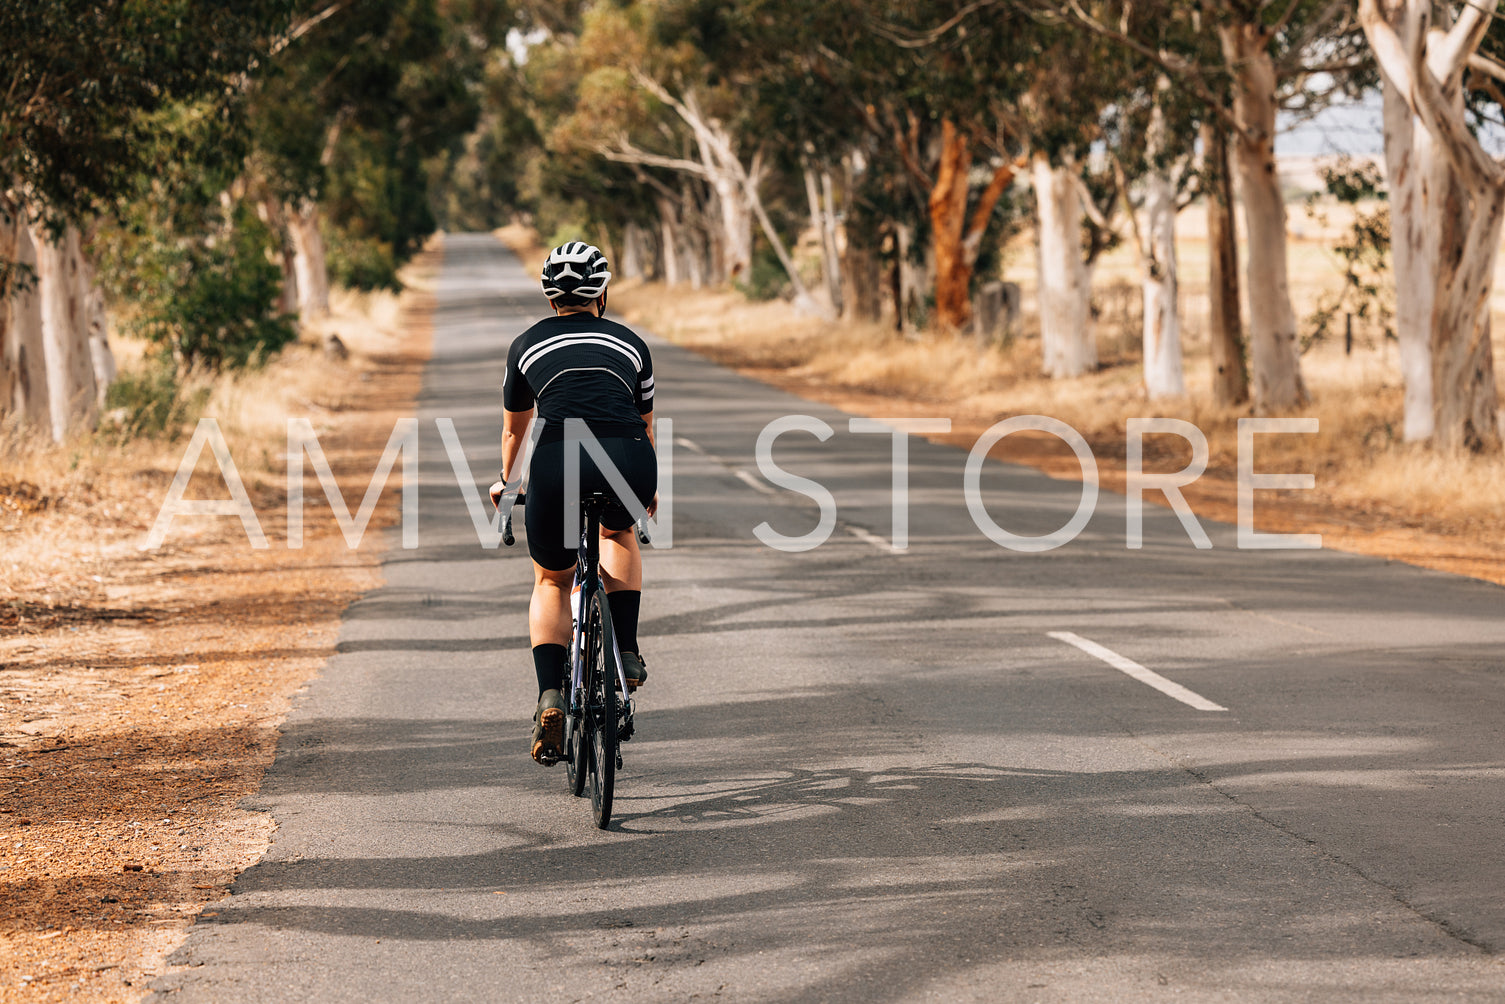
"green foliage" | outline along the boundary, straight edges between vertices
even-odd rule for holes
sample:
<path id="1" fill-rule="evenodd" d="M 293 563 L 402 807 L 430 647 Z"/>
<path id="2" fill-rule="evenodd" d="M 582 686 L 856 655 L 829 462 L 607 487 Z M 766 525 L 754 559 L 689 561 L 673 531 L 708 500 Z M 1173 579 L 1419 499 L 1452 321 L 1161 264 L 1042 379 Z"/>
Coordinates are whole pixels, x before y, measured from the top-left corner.
<path id="1" fill-rule="evenodd" d="M 0 187 L 27 192 L 30 217 L 77 221 L 131 187 L 150 162 L 153 141 L 140 115 L 180 101 L 210 98 L 227 117 L 238 93 L 237 80 L 264 54 L 272 37 L 284 30 L 294 5 L 292 0 L 25 0 L 0 3 L 0 92 L 7 95 L 0 108 Z"/>
<path id="2" fill-rule="evenodd" d="M 397 270 L 437 227 L 431 192 L 436 175 L 455 162 L 479 119 L 479 94 L 489 44 L 501 42 L 508 19 L 504 5 L 484 0 L 371 0 L 343 5 L 280 53 L 253 96 L 251 118 L 256 147 L 254 164 L 268 197 L 294 205 L 308 198 L 319 202 L 327 228 L 331 279 L 358 288 L 397 288 Z"/>
<path id="3" fill-rule="evenodd" d="M 174 433 L 184 425 L 195 420 L 207 402 L 208 391 L 206 387 L 190 391 L 185 386 L 170 352 L 160 352 L 147 358 L 140 367 L 122 371 L 108 389 L 105 404 L 106 414 L 115 413 L 116 419 L 109 428 L 123 439 Z"/>
<path id="4" fill-rule="evenodd" d="M 553 231 L 547 242 L 548 247 L 557 247 L 573 241 L 588 241 L 588 236 L 585 228 L 576 223 L 571 222 L 564 224 Z"/>
<path id="5" fill-rule="evenodd" d="M 1310 329 L 1302 338 L 1302 351 L 1335 334 L 1340 323 L 1347 325 L 1346 315 L 1354 315 L 1361 330 L 1376 332 L 1384 339 L 1396 339 L 1393 283 L 1387 278 L 1390 268 L 1391 222 L 1388 204 L 1382 202 L 1370 209 L 1361 205 L 1383 199 L 1383 176 L 1376 164 L 1355 162 L 1344 156 L 1333 166 L 1322 171 L 1326 191 L 1341 204 L 1352 207 L 1353 220 L 1332 249 L 1343 266 L 1343 284 L 1339 291 L 1324 295 L 1307 320 Z M 1326 218 L 1312 197 L 1307 204 L 1308 215 L 1325 224 Z"/>
<path id="6" fill-rule="evenodd" d="M 785 294 L 790 285 L 788 276 L 777 256 L 765 240 L 756 243 L 746 281 L 735 279 L 733 285 L 750 300 L 759 302 L 777 299 Z"/>
<path id="7" fill-rule="evenodd" d="M 480 124 L 464 141 L 460 149 L 449 152 L 434 179 L 436 216 L 440 225 L 448 229 L 488 231 L 506 223 L 528 206 L 520 186 L 528 161 L 539 152 L 542 143 L 527 108 L 525 83 L 508 59 L 496 60 L 488 67 L 481 98 L 483 112 Z"/>
<path id="8" fill-rule="evenodd" d="M 126 207 L 132 221 L 128 226 L 101 234 L 102 243 L 111 250 L 103 276 L 111 290 L 131 305 L 123 326 L 138 336 L 165 347 L 180 366 L 241 367 L 262 361 L 292 340 L 297 335 L 290 319 L 275 313 L 281 285 L 281 270 L 271 257 L 281 242 L 243 200 L 206 208 L 197 228 L 189 228 L 164 217 L 151 202 L 141 201 Z"/>
<path id="9" fill-rule="evenodd" d="M 273 256 L 281 251 L 280 237 L 261 221 L 248 200 L 231 196 L 239 163 L 220 155 L 242 135 L 229 128 L 212 103 L 170 106 L 140 118 L 142 131 L 154 139 L 140 154 L 150 168 L 135 179 L 131 191 L 114 201 L 112 214 L 96 235 L 94 249 L 103 283 L 126 329 L 163 347 L 183 366 L 243 366 L 274 353 L 295 336 L 291 322 L 277 313 L 282 273 Z"/>

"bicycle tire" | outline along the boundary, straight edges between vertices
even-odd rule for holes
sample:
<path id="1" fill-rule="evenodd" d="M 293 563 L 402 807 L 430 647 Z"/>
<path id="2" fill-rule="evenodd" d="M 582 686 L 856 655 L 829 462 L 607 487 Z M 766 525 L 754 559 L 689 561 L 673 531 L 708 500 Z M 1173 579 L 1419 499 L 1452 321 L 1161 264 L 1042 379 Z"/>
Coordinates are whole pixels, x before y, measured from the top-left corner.
<path id="1" fill-rule="evenodd" d="M 564 742 L 564 751 L 566 759 L 566 786 L 573 796 L 582 797 L 585 792 L 588 771 L 587 762 L 589 740 L 587 723 L 590 715 L 582 708 L 586 703 L 582 695 L 577 695 L 572 692 L 571 705 L 566 716 Z"/>
<path id="2" fill-rule="evenodd" d="M 584 670 L 581 690 L 577 692 L 572 685 L 571 704 L 566 721 L 565 750 L 567 757 L 566 781 L 568 790 L 576 797 L 585 796 L 589 770 L 588 759 L 590 755 L 592 726 L 590 676 L 600 633 L 593 630 L 591 620 L 587 617 L 583 623 L 580 649 Z"/>
<path id="3" fill-rule="evenodd" d="M 587 665 L 588 689 L 588 703 L 594 719 L 589 726 L 590 772 L 590 787 L 594 821 L 598 828 L 605 829 L 609 826 L 613 800 L 617 753 L 618 700 L 615 682 L 616 672 L 609 631 L 609 620 L 602 601 L 603 593 L 598 590 L 592 594 L 587 620 L 587 637 L 594 639 L 595 645 L 589 650 L 592 658 Z"/>

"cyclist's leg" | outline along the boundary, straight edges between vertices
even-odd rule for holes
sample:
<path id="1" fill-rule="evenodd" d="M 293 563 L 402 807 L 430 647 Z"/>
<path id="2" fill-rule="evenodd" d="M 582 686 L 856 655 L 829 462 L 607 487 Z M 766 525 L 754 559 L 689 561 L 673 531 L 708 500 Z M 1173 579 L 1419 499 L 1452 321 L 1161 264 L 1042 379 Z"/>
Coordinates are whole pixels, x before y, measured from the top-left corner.
<path id="1" fill-rule="evenodd" d="M 571 641 L 572 627 L 569 598 L 574 572 L 573 567 L 561 570 L 550 570 L 534 562 L 535 583 L 529 609 L 530 643 L 533 647 L 540 692 L 562 688 L 567 649 Z M 550 649 L 541 662 L 540 649 Z M 553 657 L 557 648 L 557 660 Z"/>
<path id="2" fill-rule="evenodd" d="M 646 680 L 646 673 L 637 638 L 642 582 L 642 557 L 634 530 L 610 531 L 603 527 L 600 546 L 602 578 L 611 615 L 614 634 L 622 656 L 624 673 L 630 687 L 636 688 Z"/>
<path id="3" fill-rule="evenodd" d="M 569 607 L 569 596 L 574 569 L 551 570 L 534 563 L 535 585 L 530 605 L 530 638 L 539 691 L 531 753 L 535 760 L 546 764 L 556 762 L 563 754 L 564 717 L 567 705 L 563 695 L 572 625 Z"/>
<path id="4" fill-rule="evenodd" d="M 642 557 L 633 528 L 615 531 L 603 527 L 600 536 L 600 567 L 603 582 L 608 593 L 624 590 L 642 590 Z"/>
<path id="5" fill-rule="evenodd" d="M 635 687 L 647 679 L 636 638 L 642 585 L 642 557 L 633 527 L 633 516 L 628 506 L 620 503 L 602 514 L 600 568 L 617 642 L 623 657 L 623 667 L 629 686 Z M 645 437 L 610 437 L 600 442 L 608 458 L 630 488 L 640 507 L 646 508 L 657 491 L 657 462 L 652 446 Z M 592 490 L 608 491 L 613 489 L 593 462 L 585 478 Z"/>
<path id="6" fill-rule="evenodd" d="M 528 502 L 525 514 L 529 551 L 532 558 L 535 582 L 529 609 L 530 641 L 540 695 L 534 718 L 533 757 L 543 763 L 556 761 L 563 753 L 564 690 L 572 628 L 569 600 L 574 571 L 575 553 L 562 545 L 562 449 L 539 446 L 532 464 Z"/>

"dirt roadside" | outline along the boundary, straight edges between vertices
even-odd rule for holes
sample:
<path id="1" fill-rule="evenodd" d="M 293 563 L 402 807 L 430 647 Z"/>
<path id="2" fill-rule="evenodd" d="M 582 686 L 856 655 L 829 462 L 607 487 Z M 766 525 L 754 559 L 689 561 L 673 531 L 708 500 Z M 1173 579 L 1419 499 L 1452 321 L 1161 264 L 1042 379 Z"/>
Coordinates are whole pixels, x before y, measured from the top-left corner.
<path id="1" fill-rule="evenodd" d="M 275 830 L 267 814 L 238 809 L 239 800 L 255 792 L 275 753 L 278 730 L 294 696 L 332 654 L 342 612 L 353 599 L 379 585 L 380 528 L 395 520 L 399 495 L 392 481 L 358 550 L 349 550 L 316 482 L 305 490 L 305 547 L 286 548 L 285 491 L 272 471 L 277 458 L 237 458 L 242 472 L 266 471 L 249 488 L 271 547 L 253 551 L 237 519 L 178 518 L 160 551 L 140 551 L 172 471 L 143 472 L 154 506 L 110 517 L 113 542 L 92 587 L 80 595 L 42 595 L 0 607 L 0 1001 L 137 1001 L 197 914 L 211 914 L 235 875 L 260 857 Z M 400 328 L 385 349 L 337 363 L 344 385 L 337 409 L 318 409 L 319 440 L 352 511 L 363 495 L 397 418 L 411 415 L 431 341 L 432 299 L 415 290 L 403 298 Z M 205 451 L 187 498 L 225 497 Z M 437 271 L 442 252 L 435 250 L 416 263 L 420 273 Z"/>

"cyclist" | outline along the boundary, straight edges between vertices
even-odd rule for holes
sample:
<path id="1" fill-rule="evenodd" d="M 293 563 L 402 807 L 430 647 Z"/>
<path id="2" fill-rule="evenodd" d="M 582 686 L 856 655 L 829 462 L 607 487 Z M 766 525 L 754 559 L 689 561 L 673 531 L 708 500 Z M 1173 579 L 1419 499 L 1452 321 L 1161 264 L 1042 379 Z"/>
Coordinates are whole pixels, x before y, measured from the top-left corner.
<path id="1" fill-rule="evenodd" d="M 573 545 L 565 546 L 565 419 L 582 419 L 636 497 L 637 503 L 651 515 L 656 511 L 657 466 L 653 433 L 654 382 L 650 352 L 643 340 L 627 326 L 604 318 L 610 274 L 605 256 L 594 246 L 576 240 L 552 249 L 542 269 L 542 287 L 555 313 L 531 326 L 510 346 L 503 391 L 502 481 L 490 489 L 494 503 L 514 471 L 535 407 L 543 427 L 530 464 L 525 523 L 535 579 L 529 612 L 530 639 L 539 693 L 531 754 L 539 763 L 553 763 L 562 756 L 565 703 L 563 695 L 573 623 L 569 600 L 576 555 Z M 630 512 L 620 498 L 601 519 L 600 568 L 628 687 L 635 690 L 647 677 L 636 636 L 642 585 L 641 557 Z M 579 444 L 568 444 L 578 451 L 581 493 L 614 492 L 589 451 Z"/>

